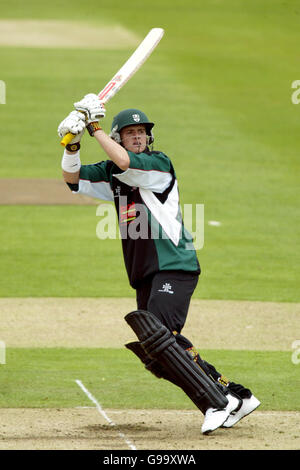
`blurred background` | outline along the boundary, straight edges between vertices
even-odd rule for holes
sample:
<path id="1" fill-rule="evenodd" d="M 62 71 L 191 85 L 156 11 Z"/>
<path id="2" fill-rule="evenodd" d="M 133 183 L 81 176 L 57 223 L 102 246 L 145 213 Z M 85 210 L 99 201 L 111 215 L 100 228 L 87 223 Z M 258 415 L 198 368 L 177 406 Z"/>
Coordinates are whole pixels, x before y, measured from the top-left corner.
<path id="1" fill-rule="evenodd" d="M 300 5 L 294 0 L 202 0 L 196 1 L 162 0 L 149 2 L 92 0 L 87 4 L 78 0 L 41 2 L 33 0 L 4 2 L 0 0 L 0 79 L 6 84 L 6 104 L 0 104 L 0 213 L 1 217 L 0 244 L 0 296 L 5 297 L 133 297 L 134 293 L 129 286 L 122 258 L 120 240 L 99 240 L 96 235 L 97 222 L 96 205 L 60 200 L 56 204 L 49 203 L 61 178 L 61 161 L 62 151 L 57 134 L 57 125 L 72 109 L 73 103 L 89 92 L 98 92 L 119 69 L 152 27 L 164 27 L 165 34 L 159 46 L 136 74 L 107 105 L 107 114 L 102 126 L 109 133 L 113 116 L 123 108 L 140 107 L 154 123 L 155 149 L 164 151 L 172 160 L 177 174 L 182 204 L 205 204 L 204 247 L 197 253 L 203 271 L 194 298 L 261 300 L 288 302 L 299 302 L 299 164 L 298 139 L 300 106 L 292 103 L 292 83 L 300 78 L 299 33 Z M 83 163 L 93 163 L 107 158 L 87 134 L 82 141 L 81 159 Z M 33 203 L 27 196 L 39 187 L 45 188 Z M 16 198 L 6 202 L 7 187 Z"/>

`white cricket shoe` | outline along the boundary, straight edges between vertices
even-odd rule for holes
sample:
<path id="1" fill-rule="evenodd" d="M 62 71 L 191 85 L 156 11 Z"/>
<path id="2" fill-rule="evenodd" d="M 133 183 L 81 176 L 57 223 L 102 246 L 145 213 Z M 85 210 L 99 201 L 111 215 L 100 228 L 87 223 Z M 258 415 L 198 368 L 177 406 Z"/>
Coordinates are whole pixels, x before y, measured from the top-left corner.
<path id="1" fill-rule="evenodd" d="M 223 427 L 228 428 L 232 427 L 234 425 L 243 418 L 248 415 L 252 412 L 260 405 L 260 401 L 253 395 L 252 394 L 250 398 L 243 399 L 243 401 L 242 405 L 238 411 L 236 413 L 233 411 L 226 420 L 223 425 Z"/>
<path id="2" fill-rule="evenodd" d="M 213 431 L 223 425 L 229 416 L 231 412 L 232 412 L 239 406 L 240 400 L 234 396 L 229 393 L 226 396 L 228 400 L 228 403 L 226 407 L 222 409 L 210 408 L 206 411 L 203 424 L 201 430 L 203 434 L 207 434 Z"/>

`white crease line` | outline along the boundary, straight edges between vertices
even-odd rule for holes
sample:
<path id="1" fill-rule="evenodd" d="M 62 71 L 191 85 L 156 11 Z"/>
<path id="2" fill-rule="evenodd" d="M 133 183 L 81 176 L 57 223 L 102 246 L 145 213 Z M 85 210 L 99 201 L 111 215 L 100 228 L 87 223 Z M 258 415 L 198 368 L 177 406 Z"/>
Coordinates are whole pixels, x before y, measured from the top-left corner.
<path id="1" fill-rule="evenodd" d="M 82 383 L 80 380 L 74 380 L 77 384 L 83 391 L 91 401 L 95 404 L 98 411 L 111 426 L 116 426 L 116 425 L 108 416 L 96 399 Z M 131 443 L 131 441 L 126 438 L 125 434 L 119 431 L 118 432 L 119 436 L 123 439 L 129 447 L 129 448 L 133 450 L 137 450 L 135 446 Z"/>

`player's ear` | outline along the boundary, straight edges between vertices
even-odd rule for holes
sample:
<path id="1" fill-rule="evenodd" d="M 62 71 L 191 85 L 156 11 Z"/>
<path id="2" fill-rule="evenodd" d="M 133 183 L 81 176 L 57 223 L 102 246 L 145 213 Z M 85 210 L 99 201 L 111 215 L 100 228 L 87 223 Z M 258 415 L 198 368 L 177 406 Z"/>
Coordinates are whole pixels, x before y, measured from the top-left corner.
<path id="1" fill-rule="evenodd" d="M 154 140 L 154 136 L 152 130 L 150 131 L 150 135 L 147 136 L 147 145 L 149 145 L 153 144 Z"/>
<path id="2" fill-rule="evenodd" d="M 114 126 L 116 127 L 113 127 L 109 135 L 112 139 L 118 143 L 121 143 L 121 137 L 119 132 L 117 132 L 118 126 Z"/>

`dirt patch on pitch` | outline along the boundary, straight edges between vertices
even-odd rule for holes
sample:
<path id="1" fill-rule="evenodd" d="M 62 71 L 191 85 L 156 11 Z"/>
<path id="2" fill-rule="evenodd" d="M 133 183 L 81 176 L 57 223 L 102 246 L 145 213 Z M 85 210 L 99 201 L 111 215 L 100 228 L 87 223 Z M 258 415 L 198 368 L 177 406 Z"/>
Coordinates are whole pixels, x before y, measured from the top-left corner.
<path id="1" fill-rule="evenodd" d="M 5 342 L 8 347 L 122 347 L 128 341 L 137 339 L 124 319 L 125 315 L 136 308 L 135 298 L 1 298 L 0 303 L 1 340 Z M 299 330 L 300 303 L 287 303 L 240 301 L 222 301 L 193 299 L 190 308 L 183 334 L 191 340 L 195 346 L 202 349 L 271 350 L 292 351 L 292 343 L 299 338 L 295 336 Z"/>
<path id="2" fill-rule="evenodd" d="M 128 450 L 130 442 L 137 450 L 276 450 L 300 449 L 300 412 L 263 412 L 257 411 L 230 429 L 219 429 L 208 436 L 201 435 L 202 414 L 198 411 L 146 410 L 104 410 L 115 425 L 111 426 L 100 414 L 95 408 L 78 408 L 74 409 L 0 409 L 1 426 L 0 435 L 0 449 L 13 450 L 83 450 Z"/>
<path id="3" fill-rule="evenodd" d="M 53 48 L 74 48 L 78 49 L 82 48 L 97 49 L 125 49 L 129 47 L 135 47 L 139 44 L 140 40 L 133 32 L 120 25 L 116 24 L 111 25 L 107 24 L 90 24 L 83 22 L 52 20 L 40 20 L 4 19 L 0 21 L 0 46 L 32 47 Z"/>
<path id="4" fill-rule="evenodd" d="M 98 205 L 100 201 L 90 197 L 80 194 L 74 194 L 63 180 L 51 179 L 23 179 L 0 179 L 0 205 Z"/>

